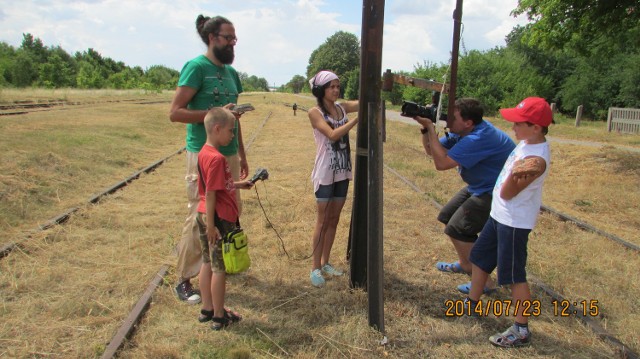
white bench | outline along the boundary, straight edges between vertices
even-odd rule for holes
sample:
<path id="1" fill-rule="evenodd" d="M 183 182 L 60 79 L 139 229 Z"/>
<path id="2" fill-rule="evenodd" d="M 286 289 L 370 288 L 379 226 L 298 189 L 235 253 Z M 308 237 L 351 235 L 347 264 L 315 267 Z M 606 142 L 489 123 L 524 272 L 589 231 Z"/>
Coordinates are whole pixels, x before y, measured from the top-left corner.
<path id="1" fill-rule="evenodd" d="M 626 108 L 619 108 L 611 107 L 608 112 L 607 123 L 608 132 L 631 133 L 635 134 L 640 133 L 640 109 Z"/>

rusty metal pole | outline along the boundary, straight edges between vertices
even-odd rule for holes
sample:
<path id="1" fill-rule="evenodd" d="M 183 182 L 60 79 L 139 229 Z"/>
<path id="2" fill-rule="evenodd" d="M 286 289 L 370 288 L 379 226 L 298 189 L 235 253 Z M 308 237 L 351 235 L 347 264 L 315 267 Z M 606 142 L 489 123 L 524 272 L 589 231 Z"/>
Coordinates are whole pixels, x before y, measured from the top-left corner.
<path id="1" fill-rule="evenodd" d="M 355 163 L 354 195 L 348 254 L 350 262 L 350 286 L 363 288 L 369 292 L 369 324 L 379 330 L 384 332 L 383 311 L 383 300 L 382 223 L 382 173 L 380 164 L 382 147 L 379 134 L 381 123 L 380 97 L 382 66 L 382 41 L 384 17 L 384 0 L 363 0 L 363 11 L 362 20 L 359 113 L 359 117 Z M 370 223 L 371 214 L 376 223 Z M 370 191 L 376 192 L 372 196 Z"/>
<path id="2" fill-rule="evenodd" d="M 454 26 L 451 59 L 451 70 L 448 103 L 448 114 L 449 118 L 453 118 L 456 97 L 457 81 L 458 60 L 462 13 L 463 0 L 456 0 L 456 8 L 453 14 Z"/>

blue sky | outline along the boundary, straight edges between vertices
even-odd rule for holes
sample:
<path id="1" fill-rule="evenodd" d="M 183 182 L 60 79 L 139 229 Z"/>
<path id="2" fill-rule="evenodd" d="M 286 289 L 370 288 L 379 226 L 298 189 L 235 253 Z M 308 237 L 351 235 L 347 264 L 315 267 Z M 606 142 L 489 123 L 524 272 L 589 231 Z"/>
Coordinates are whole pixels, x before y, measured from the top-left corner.
<path id="1" fill-rule="evenodd" d="M 154 1 L 122 0 L 22 0 L 0 0 L 0 40 L 18 48 L 25 32 L 41 39 L 46 46 L 60 46 L 71 54 L 92 48 L 105 56 L 132 66 L 140 66 L 145 69 L 153 65 L 161 65 L 180 70 L 184 62 L 207 50 L 195 32 L 195 19 L 200 13 L 208 16 L 223 15 L 234 23 L 239 40 L 236 49 L 236 59 L 233 65 L 239 71 L 267 79 L 270 84 L 278 86 L 287 82 L 295 75 L 305 76 L 310 53 L 337 31 L 348 31 L 361 38 L 362 0 L 221 0 L 213 1 L 191 0 Z M 412 71 L 415 65 L 425 62 L 449 62 L 453 29 L 452 15 L 456 0 L 386 0 L 382 69 Z M 510 14 L 517 4 L 517 0 L 464 0 L 462 42 L 467 50 L 484 50 L 504 45 L 504 38 L 515 25 L 527 23 L 525 17 L 513 18 Z"/>

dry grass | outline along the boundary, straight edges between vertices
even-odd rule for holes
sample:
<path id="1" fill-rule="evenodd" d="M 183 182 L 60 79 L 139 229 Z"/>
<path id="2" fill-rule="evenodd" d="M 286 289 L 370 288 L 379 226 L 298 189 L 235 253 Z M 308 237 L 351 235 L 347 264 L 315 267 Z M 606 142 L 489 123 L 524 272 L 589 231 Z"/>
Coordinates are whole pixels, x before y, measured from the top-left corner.
<path id="1" fill-rule="evenodd" d="M 422 153 L 416 126 L 389 122 L 384 161 L 424 191 L 424 196 L 413 191 L 391 173 L 385 170 L 384 210 L 385 256 L 385 329 L 390 343 L 384 347 L 377 344 L 383 336 L 368 327 L 366 292 L 349 289 L 347 278 L 332 279 L 322 291 L 309 284 L 310 238 L 315 218 L 315 204 L 309 178 L 313 162 L 314 144 L 306 113 L 299 111 L 296 117 L 282 104 L 296 102 L 305 108 L 314 105 L 309 98 L 278 94 L 245 94 L 240 101 L 253 103 L 257 110 L 242 117 L 245 141 L 258 134 L 248 153 L 251 168 L 268 167 L 271 179 L 257 185 L 260 202 L 254 191 L 244 191 L 243 225 L 251 238 L 253 267 L 245 274 L 228 277 L 227 304 L 246 316 L 242 323 L 217 334 L 195 320 L 199 308 L 177 302 L 169 284 L 157 289 L 151 308 L 121 356 L 129 358 L 212 357 L 216 358 L 325 357 L 369 358 L 462 357 L 614 357 L 616 352 L 573 318 L 554 317 L 549 297 L 534 289 L 534 298 L 542 300 L 542 316 L 532 319 L 534 346 L 518 351 L 497 350 L 487 343 L 487 337 L 509 325 L 510 318 L 487 318 L 478 324 L 444 317 L 444 300 L 464 298 L 454 287 L 467 278 L 439 273 L 434 267 L 435 261 L 453 259 L 453 250 L 435 219 L 437 211 L 425 198 L 430 197 L 442 203 L 463 185 L 454 171 L 437 172 Z M 85 208 L 65 226 L 56 227 L 27 242 L 27 247 L 0 261 L 0 318 L 0 357 L 98 357 L 162 263 L 175 264 L 171 253 L 184 219 L 183 154 L 95 206 Z M 33 224 L 87 199 L 90 195 L 182 146 L 184 127 L 166 120 L 168 104 L 103 107 L 97 132 L 142 133 L 141 138 L 88 141 L 65 153 L 60 136 L 40 146 L 19 136 L 34 136 L 36 127 L 67 126 L 68 138 L 89 127 L 88 113 L 71 110 L 30 121 L 2 118 L 2 137 L 12 140 L 13 157 L 24 155 L 20 168 L 27 173 L 38 173 L 40 164 L 52 161 L 28 162 L 28 154 L 48 150 L 64 169 L 79 158 L 126 158 L 129 162 L 121 167 L 112 162 L 96 176 L 94 168 L 106 161 L 84 162 L 85 170 L 70 176 L 52 170 L 42 178 L 59 184 L 60 204 L 30 205 Z M 601 323 L 637 352 L 640 329 L 638 254 L 544 214 L 530 239 L 530 272 L 572 300 L 597 299 L 606 318 Z M 592 201 L 590 221 L 628 239 L 637 238 L 637 221 L 623 213 L 625 204 L 638 196 L 637 172 L 619 171 L 618 163 L 631 169 L 626 155 L 589 149 L 553 143 L 553 170 L 545 189 L 544 203 L 563 211 L 576 211 L 576 200 Z M 346 268 L 345 255 L 351 204 L 346 203 L 332 257 L 337 267 Z M 265 219 L 259 204 L 280 234 L 291 259 L 283 254 L 283 245 Z M 39 189 L 40 183 L 25 184 L 30 176 L 14 177 L 14 184 Z M 27 227 L 22 220 L 15 224 L 5 224 L 5 229 L 20 233 Z M 603 183 L 621 185 L 625 192 L 609 191 Z M 501 290 L 490 299 L 507 299 L 508 290 Z M 1 208 L 3 218 L 18 207 Z M 265 116 L 271 115 L 264 128 L 257 132 Z M 24 195 L 23 203 L 30 203 L 33 195 Z M 126 157 L 132 150 L 138 156 Z M 166 281 L 173 284 L 173 274 Z"/>
<path id="2" fill-rule="evenodd" d="M 102 191 L 136 171 L 184 146 L 182 138 L 184 129 L 168 121 L 168 108 L 167 104 L 139 105 L 116 101 L 124 94 L 101 97 L 80 93 L 78 97 L 69 97 L 73 100 L 84 104 L 76 107 L 58 107 L 52 110 L 32 112 L 24 115 L 0 117 L 0 212 L 2 216 L 0 228 L 8 240 L 28 228 L 33 228 L 57 214 L 86 201 L 91 195 Z M 94 100 L 100 99 L 98 104 L 86 105 L 90 98 Z M 166 94 L 159 98 L 169 102 L 170 96 Z M 147 97 L 155 100 L 157 95 Z"/>

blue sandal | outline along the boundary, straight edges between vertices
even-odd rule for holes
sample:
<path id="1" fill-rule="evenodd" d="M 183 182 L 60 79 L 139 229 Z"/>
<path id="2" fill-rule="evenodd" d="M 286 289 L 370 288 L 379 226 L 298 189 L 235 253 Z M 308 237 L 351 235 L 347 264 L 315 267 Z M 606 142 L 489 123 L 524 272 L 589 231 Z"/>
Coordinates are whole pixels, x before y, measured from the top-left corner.
<path id="1" fill-rule="evenodd" d="M 456 262 L 449 263 L 445 262 L 438 262 L 436 265 L 437 269 L 444 272 L 456 273 L 469 274 L 471 274 L 465 271 L 464 271 L 460 265 L 460 263 L 456 261 Z"/>
<path id="2" fill-rule="evenodd" d="M 457 289 L 461 292 L 465 294 L 469 294 L 471 286 L 471 282 L 468 282 L 457 286 Z M 485 286 L 483 290 L 483 294 L 490 294 L 496 291 L 498 289 L 496 288 L 489 288 Z"/>

